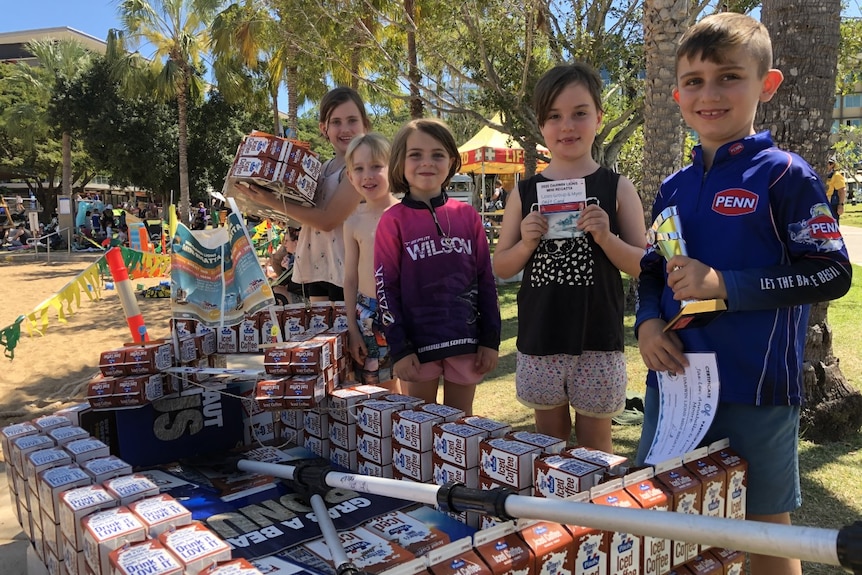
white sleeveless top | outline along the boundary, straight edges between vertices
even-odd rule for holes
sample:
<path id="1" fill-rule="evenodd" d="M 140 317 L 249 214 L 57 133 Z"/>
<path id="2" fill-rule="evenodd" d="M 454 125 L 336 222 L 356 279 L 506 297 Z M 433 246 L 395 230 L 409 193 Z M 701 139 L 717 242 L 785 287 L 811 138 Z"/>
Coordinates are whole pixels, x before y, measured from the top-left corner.
<path id="1" fill-rule="evenodd" d="M 309 225 L 303 225 L 300 230 L 296 251 L 293 275 L 293 281 L 300 283 L 327 282 L 343 288 L 344 248 L 343 227 L 340 223 L 335 229 L 329 232 L 318 230 Z M 322 166 L 316 205 L 325 209 L 333 197 L 344 174 L 344 167 L 327 176 L 323 176 L 333 160 L 329 160 Z"/>

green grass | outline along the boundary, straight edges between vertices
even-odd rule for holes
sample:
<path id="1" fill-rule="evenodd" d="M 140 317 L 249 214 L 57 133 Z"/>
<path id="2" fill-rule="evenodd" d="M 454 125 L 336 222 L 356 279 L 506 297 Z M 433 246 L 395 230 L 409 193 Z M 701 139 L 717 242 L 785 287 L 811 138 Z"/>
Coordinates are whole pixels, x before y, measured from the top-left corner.
<path id="1" fill-rule="evenodd" d="M 815 444 L 803 439 L 800 443 L 800 468 L 802 479 L 803 507 L 793 515 L 794 524 L 837 529 L 862 519 L 862 481 L 858 480 L 862 462 L 862 434 L 858 433 L 839 442 L 827 444 Z M 533 412 L 515 401 L 514 382 L 517 323 L 516 297 L 518 284 L 498 286 L 503 323 L 499 365 L 493 376 L 477 388 L 475 410 L 477 414 L 509 422 L 517 429 L 533 429 Z M 839 358 L 843 374 L 850 384 L 862 392 L 862 355 L 858 352 L 859 311 L 862 307 L 862 268 L 854 266 L 853 286 L 848 294 L 830 305 L 828 318 L 832 329 L 834 354 Z M 641 360 L 633 334 L 633 314 L 626 315 L 626 351 L 630 392 L 643 393 L 646 370 Z M 614 443 L 616 452 L 633 459 L 640 434 L 640 426 L 614 426 Z M 804 573 L 819 575 L 845 573 L 839 568 L 814 564 L 804 564 Z M 842 223 L 862 226 L 862 205 L 851 206 L 845 216 L 859 217 L 859 224 L 851 224 L 842 217 Z"/>
<path id="2" fill-rule="evenodd" d="M 840 218 L 840 224 L 862 228 L 862 203 L 858 203 L 855 205 L 848 204 L 845 205 L 844 214 Z"/>

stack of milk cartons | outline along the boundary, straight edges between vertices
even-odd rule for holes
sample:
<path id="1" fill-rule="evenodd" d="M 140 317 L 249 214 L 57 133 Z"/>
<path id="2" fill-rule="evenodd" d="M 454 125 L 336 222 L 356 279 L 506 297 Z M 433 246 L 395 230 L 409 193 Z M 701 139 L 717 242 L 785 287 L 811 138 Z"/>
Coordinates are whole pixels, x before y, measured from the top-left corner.
<path id="1" fill-rule="evenodd" d="M 356 410 L 357 438 L 357 471 L 362 474 L 388 478 L 392 478 L 392 422 L 394 414 L 407 408 L 422 404 L 422 400 L 414 397 L 396 394 L 383 395 L 378 399 L 369 399 L 358 404 Z"/>
<path id="2" fill-rule="evenodd" d="M 356 413 L 359 404 L 370 399 L 378 399 L 390 392 L 381 386 L 365 385 L 354 385 L 335 389 L 328 394 L 327 399 L 329 407 L 329 426 L 330 460 L 335 464 L 354 471 L 358 470 L 357 436 L 358 432 Z"/>

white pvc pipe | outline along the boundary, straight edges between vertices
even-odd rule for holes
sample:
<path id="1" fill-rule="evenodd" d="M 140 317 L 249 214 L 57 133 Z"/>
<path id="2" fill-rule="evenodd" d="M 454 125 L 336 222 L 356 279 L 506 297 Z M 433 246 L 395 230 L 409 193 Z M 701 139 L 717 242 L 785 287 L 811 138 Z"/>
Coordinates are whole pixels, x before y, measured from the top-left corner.
<path id="1" fill-rule="evenodd" d="M 545 520 L 563 524 L 587 526 L 610 531 L 615 531 L 702 544 L 765 555 L 785 557 L 838 566 L 840 562 L 837 553 L 838 530 L 800 526 L 785 525 L 644 509 L 632 509 L 545 498 L 511 495 L 505 499 L 505 510 L 508 515 L 516 518 Z M 442 486 L 331 471 L 325 477 L 326 486 L 351 489 L 358 492 L 379 495 L 436 506 L 438 492 Z M 293 466 L 242 460 L 237 464 L 240 469 L 293 480 Z"/>

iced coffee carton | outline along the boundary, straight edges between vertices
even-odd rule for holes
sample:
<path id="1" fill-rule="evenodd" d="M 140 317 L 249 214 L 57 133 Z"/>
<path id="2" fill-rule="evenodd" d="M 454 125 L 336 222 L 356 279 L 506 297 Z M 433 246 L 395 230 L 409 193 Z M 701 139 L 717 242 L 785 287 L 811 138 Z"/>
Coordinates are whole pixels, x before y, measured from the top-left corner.
<path id="1" fill-rule="evenodd" d="M 279 343 L 276 347 L 267 348 L 264 352 L 263 364 L 265 372 L 272 375 L 286 376 L 292 374 L 291 361 L 291 349 L 294 344 L 289 342 Z"/>
<path id="2" fill-rule="evenodd" d="M 377 517 L 365 523 L 363 527 L 389 541 L 394 541 L 416 556 L 422 556 L 435 549 L 449 543 L 449 538 L 445 533 L 434 527 L 427 525 L 409 514 L 399 511 L 394 511 Z"/>
<path id="3" fill-rule="evenodd" d="M 432 451 L 420 452 L 397 444 L 392 447 L 392 463 L 393 471 L 398 473 L 405 478 L 424 483 L 430 482 L 433 476 L 432 461 Z"/>
<path id="4" fill-rule="evenodd" d="M 428 568 L 432 575 L 494 575 L 478 555 L 472 547 L 472 541 L 470 537 L 466 537 L 429 552 L 427 556 Z"/>
<path id="5" fill-rule="evenodd" d="M 60 519 L 57 511 L 58 507 L 58 498 L 61 492 L 92 484 L 92 478 L 78 466 L 74 464 L 70 464 L 42 470 L 37 476 L 38 494 L 41 511 L 55 523 L 59 523 Z"/>
<path id="6" fill-rule="evenodd" d="M 23 468 L 23 479 L 28 482 L 29 488 L 36 493 L 37 491 L 36 478 L 39 472 L 54 467 L 68 465 L 73 463 L 72 456 L 64 449 L 56 447 L 52 448 L 43 449 L 31 452 L 22 458 Z"/>
<path id="7" fill-rule="evenodd" d="M 603 469 L 589 462 L 565 455 L 559 454 L 547 454 L 538 456 L 534 462 L 534 488 L 536 496 L 565 499 L 579 492 L 589 490 L 596 483 L 596 477 L 601 475 Z"/>
<path id="8" fill-rule="evenodd" d="M 359 474 L 384 478 L 393 478 L 394 474 L 392 464 L 381 464 L 367 459 L 357 452 L 357 465 L 356 469 Z"/>
<path id="9" fill-rule="evenodd" d="M 392 417 L 392 432 L 393 444 L 404 446 L 414 451 L 421 452 L 431 451 L 433 446 L 432 431 L 432 426 L 443 422 L 443 417 L 425 411 L 406 409 L 394 413 Z"/>
<path id="10" fill-rule="evenodd" d="M 144 573 L 148 575 L 184 575 L 184 569 L 175 556 L 170 552 L 157 540 L 147 540 L 118 548 L 109 553 L 109 560 L 112 570 L 110 575 L 138 575 Z"/>
<path id="11" fill-rule="evenodd" d="M 320 406 L 326 396 L 326 383 L 322 375 L 305 375 L 303 376 L 292 376 L 285 381 L 285 391 L 284 400 L 286 409 L 305 409 Z"/>
<path id="12" fill-rule="evenodd" d="M 108 492 L 119 501 L 121 506 L 126 506 L 135 501 L 160 494 L 159 493 L 159 488 L 153 481 L 143 474 L 133 474 L 109 479 L 102 484 Z"/>
<path id="13" fill-rule="evenodd" d="M 4 458 L 8 469 L 16 468 L 20 473 L 23 472 L 23 463 L 28 454 L 32 452 L 50 448 L 55 448 L 58 444 L 48 435 L 43 435 L 24 435 L 13 438 L 9 444 L 9 448 L 4 453 Z M 64 429 L 73 429 L 72 425 L 64 428 L 59 428 L 56 431 Z"/>
<path id="14" fill-rule="evenodd" d="M 537 575 L 574 575 L 574 557 L 576 550 L 573 546 L 573 538 L 567 529 L 562 525 L 547 521 L 530 521 L 526 522 L 518 521 L 517 526 L 518 533 L 530 549 L 535 559 L 535 568 L 533 572 Z"/>
<path id="15" fill-rule="evenodd" d="M 617 455 L 600 450 L 583 446 L 577 446 L 566 450 L 561 453 L 566 454 L 602 467 L 607 472 L 616 474 L 620 474 L 625 468 L 628 463 L 627 457 Z"/>
<path id="16" fill-rule="evenodd" d="M 480 416 L 472 415 L 457 420 L 457 422 L 477 427 L 486 431 L 489 438 L 503 437 L 512 431 L 511 425 L 507 423 Z"/>
<path id="17" fill-rule="evenodd" d="M 172 367 L 174 358 L 173 347 L 171 343 L 163 341 L 154 341 L 145 343 L 130 345 L 124 348 L 124 361 L 126 365 L 126 375 L 133 375 L 157 373 L 166 369 Z"/>
<path id="18" fill-rule="evenodd" d="M 414 408 L 417 410 L 427 412 L 442 417 L 444 422 L 453 422 L 466 416 L 465 415 L 464 411 L 456 408 L 441 404 L 433 403 L 427 403 Z"/>
<path id="19" fill-rule="evenodd" d="M 4 427 L 0 431 L 0 441 L 2 441 L 2 450 L 5 456 L 10 453 L 10 441 L 15 438 L 30 435 L 36 435 L 40 434 L 40 430 L 36 426 L 28 422 L 9 425 Z"/>
<path id="20" fill-rule="evenodd" d="M 390 465 L 392 462 L 392 440 L 390 436 L 381 437 L 365 431 L 357 431 L 356 448 L 357 454 L 366 460 L 382 465 Z"/>
<path id="21" fill-rule="evenodd" d="M 374 574 L 379 573 L 401 563 L 414 559 L 414 555 L 398 544 L 373 533 L 367 529 L 361 527 L 350 530 L 339 531 L 338 535 L 348 559 L 354 563 L 357 568 Z M 321 538 L 303 544 L 306 548 L 329 564 L 333 565 L 333 559 L 327 543 Z"/>
<path id="22" fill-rule="evenodd" d="M 487 432 L 483 430 L 469 425 L 452 422 L 446 422 L 432 426 L 432 450 L 435 456 L 456 466 L 466 469 L 478 467 L 479 463 L 479 446 L 481 441 L 487 437 Z"/>
<path id="23" fill-rule="evenodd" d="M 507 435 L 507 438 L 512 439 L 538 447 L 542 453 L 560 453 L 566 446 L 566 441 L 555 437 L 540 433 L 524 431 L 515 431 Z"/>
<path id="24" fill-rule="evenodd" d="M 291 365 L 292 373 L 296 375 L 310 375 L 323 373 L 325 369 L 332 364 L 331 347 L 327 342 L 307 340 L 309 341 L 299 342 L 291 348 Z"/>
<path id="25" fill-rule="evenodd" d="M 748 463 L 729 446 L 729 440 L 723 439 L 711 444 L 708 449 L 710 458 L 725 470 L 727 478 L 726 503 L 725 517 L 736 519 L 744 519 L 746 515 L 747 483 Z"/>
<path id="26" fill-rule="evenodd" d="M 165 493 L 141 499 L 130 504 L 129 508 L 140 520 L 144 525 L 150 538 L 156 538 L 162 533 L 174 528 L 190 524 L 192 520 L 191 512 L 173 497 Z"/>
<path id="27" fill-rule="evenodd" d="M 308 331 L 316 333 L 330 329 L 332 322 L 332 307 L 330 302 L 313 302 L 308 312 Z"/>
<path id="28" fill-rule="evenodd" d="M 608 533 L 594 527 L 567 524 L 565 527 L 572 537 L 573 545 L 573 574 L 578 575 L 608 575 L 609 537 Z M 568 498 L 568 501 L 580 503 L 589 503 L 589 492 L 585 491 Z"/>
<path id="29" fill-rule="evenodd" d="M 720 561 L 710 552 L 706 551 L 690 560 L 684 565 L 695 575 L 723 575 L 723 567 Z"/>
<path id="30" fill-rule="evenodd" d="M 45 435 L 54 441 L 56 445 L 61 447 L 72 441 L 89 438 L 90 434 L 84 429 L 76 425 L 54 428 Z"/>
<path id="31" fill-rule="evenodd" d="M 330 439 L 330 462 L 345 469 L 353 470 L 357 470 L 358 464 L 358 457 L 355 449 L 349 450 L 333 444 Z"/>
<path id="32" fill-rule="evenodd" d="M 329 427 L 329 436 L 330 442 L 333 447 L 338 447 L 345 450 L 352 451 L 356 451 L 357 429 L 355 424 L 344 423 L 330 418 Z"/>
<path id="33" fill-rule="evenodd" d="M 702 486 L 702 503 L 701 514 L 705 516 L 718 517 L 724 517 L 726 506 L 727 478 L 725 469 L 708 456 L 708 447 L 704 446 L 687 453 L 683 458 L 685 467 L 699 478 Z M 699 550 L 704 551 L 709 546 L 701 545 Z"/>
<path id="34" fill-rule="evenodd" d="M 239 322 L 237 329 L 238 339 L 238 353 L 255 353 L 259 351 L 260 335 L 260 329 L 255 315 L 247 316 Z"/>
<path id="35" fill-rule="evenodd" d="M 125 507 L 117 507 L 98 512 L 84 517 L 81 521 L 84 541 L 83 550 L 86 562 L 94 573 L 110 573 L 110 568 L 109 556 L 110 552 L 125 545 L 146 540 L 146 531 L 144 526 L 134 514 Z"/>
<path id="36" fill-rule="evenodd" d="M 712 547 L 709 551 L 713 556 L 721 562 L 723 570 L 722 575 L 744 575 L 745 571 L 745 556 L 742 552 L 721 548 Z"/>
<path id="37" fill-rule="evenodd" d="M 238 558 L 216 563 L 204 569 L 196 575 L 263 575 L 263 572 L 257 568 L 254 564 L 243 558 Z"/>
<path id="38" fill-rule="evenodd" d="M 354 387 L 348 387 L 333 390 L 328 394 L 330 409 L 330 419 L 336 421 L 355 426 L 355 419 L 353 416 L 357 404 L 370 398 L 367 393 Z"/>
<path id="39" fill-rule="evenodd" d="M 330 442 L 328 438 L 321 438 L 307 434 L 303 430 L 303 446 L 325 460 L 330 458 Z"/>
<path id="40" fill-rule="evenodd" d="M 233 354 L 238 353 L 239 349 L 238 344 L 238 332 L 236 326 L 222 326 L 216 330 L 216 343 L 217 353 L 222 354 Z"/>
<path id="41" fill-rule="evenodd" d="M 298 303 L 285 305 L 283 311 L 283 332 L 285 339 L 289 339 L 305 333 L 307 329 L 307 317 L 306 308 L 304 303 Z"/>
<path id="42" fill-rule="evenodd" d="M 473 545 L 477 553 L 488 566 L 494 575 L 533 575 L 535 567 L 535 559 L 532 552 L 523 539 L 516 534 L 514 523 L 510 521 L 506 521 L 492 527 L 478 531 L 473 536 Z"/>
<path id="43" fill-rule="evenodd" d="M 503 438 L 493 438 L 484 440 L 480 444 L 480 476 L 483 475 L 489 479 L 519 492 L 533 486 L 533 461 L 539 452 L 539 448 L 519 441 Z"/>
<path id="44" fill-rule="evenodd" d="M 372 435 L 380 437 L 391 437 L 392 425 L 392 415 L 398 411 L 403 409 L 400 405 L 388 401 L 374 399 L 376 400 L 366 400 L 358 404 L 356 410 L 356 422 L 360 430 Z"/>
<path id="45" fill-rule="evenodd" d="M 162 533 L 158 537 L 158 541 L 177 558 L 184 568 L 186 573 L 197 573 L 214 563 L 231 559 L 231 551 L 230 546 L 202 524 L 198 522 L 193 523 L 171 529 Z"/>
<path id="46" fill-rule="evenodd" d="M 118 501 L 114 498 L 100 485 L 88 485 L 61 492 L 58 497 L 58 510 L 60 529 L 76 551 L 81 551 L 83 547 L 83 532 L 81 526 L 81 519 L 86 516 L 99 511 L 118 506 Z"/>
<path id="47" fill-rule="evenodd" d="M 702 502 L 702 489 L 698 478 L 684 467 L 681 460 L 676 458 L 661 463 L 655 466 L 655 478 L 669 494 L 669 509 L 674 512 L 700 515 Z M 671 566 L 676 567 L 695 557 L 698 552 L 698 544 L 675 540 L 672 545 Z"/>
<path id="48" fill-rule="evenodd" d="M 614 573 L 618 575 L 640 575 L 640 570 L 643 540 L 641 536 L 619 530 L 608 532 L 609 541 L 608 564 L 609 573 Z M 619 478 L 597 486 L 591 489 L 590 494 L 593 504 L 633 509 L 639 508 L 638 503 L 624 490 L 622 479 Z"/>
<path id="49" fill-rule="evenodd" d="M 328 411 L 320 408 L 312 408 L 303 412 L 304 428 L 307 434 L 323 438 L 329 436 L 329 420 Z"/>
<path id="50" fill-rule="evenodd" d="M 444 460 L 432 452 L 432 481 L 438 485 L 444 485 L 451 482 L 463 484 L 468 488 L 478 488 L 478 466 L 465 469 L 448 461 Z"/>
<path id="51" fill-rule="evenodd" d="M 628 475 L 623 478 L 623 485 L 626 490 L 635 500 L 641 508 L 659 511 L 668 511 L 668 495 L 653 478 L 655 472 L 651 466 Z M 659 575 L 670 569 L 671 540 L 644 535 L 643 539 L 640 570 L 641 575 Z"/>
<path id="52" fill-rule="evenodd" d="M 115 377 L 127 375 L 125 360 L 125 350 L 121 348 L 117 349 L 107 350 L 101 352 L 98 366 L 102 375 L 106 377 Z"/>

